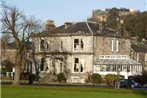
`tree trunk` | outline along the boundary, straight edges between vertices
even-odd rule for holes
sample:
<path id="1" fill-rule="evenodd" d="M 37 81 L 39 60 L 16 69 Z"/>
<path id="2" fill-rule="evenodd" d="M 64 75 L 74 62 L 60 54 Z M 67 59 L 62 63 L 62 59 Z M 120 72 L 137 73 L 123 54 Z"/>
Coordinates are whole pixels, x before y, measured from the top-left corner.
<path id="1" fill-rule="evenodd" d="M 15 68 L 15 72 L 14 77 L 13 85 L 19 85 L 20 81 L 20 77 L 21 69 L 21 54 L 17 53 L 16 56 Z"/>
<path id="2" fill-rule="evenodd" d="M 20 81 L 20 65 L 16 64 L 18 65 L 15 65 L 15 71 L 14 78 L 13 85 L 19 85 Z"/>

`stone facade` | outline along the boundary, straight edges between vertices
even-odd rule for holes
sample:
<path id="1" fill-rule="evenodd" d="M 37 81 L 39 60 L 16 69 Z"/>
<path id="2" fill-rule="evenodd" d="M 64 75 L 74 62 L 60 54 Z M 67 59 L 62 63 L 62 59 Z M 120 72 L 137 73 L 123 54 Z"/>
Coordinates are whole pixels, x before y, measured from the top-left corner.
<path id="1" fill-rule="evenodd" d="M 53 37 L 43 38 L 37 39 L 39 38 L 34 38 L 33 41 L 35 44 L 35 50 L 37 62 L 38 60 L 41 66 L 41 62 L 47 63 L 46 68 L 47 66 L 47 68 L 46 72 L 51 73 L 53 72 L 53 69 L 55 69 L 55 74 L 57 74 L 66 70 L 68 70 L 69 71 L 68 76 L 69 77 L 67 81 L 70 82 L 77 82 L 81 81 L 84 82 L 86 77 L 87 76 L 87 72 L 91 72 L 92 71 L 93 59 L 93 42 L 92 44 L 93 37 L 91 36 L 70 36 L 72 37 L 67 36 L 61 37 Z M 41 41 L 44 40 L 45 45 L 44 47 L 46 48 L 48 44 L 50 45 L 50 49 L 41 50 Z M 46 59 L 44 60 L 46 61 L 41 61 L 42 58 Z M 45 68 L 44 68 L 40 70 L 43 72 Z M 50 44 L 48 43 L 52 43 L 53 44 Z M 81 66 L 79 65 L 82 64 Z M 76 42 L 77 40 L 77 44 Z M 44 54 L 45 53 L 47 54 Z M 75 68 L 76 67 L 78 68 Z M 80 80 L 81 79 L 83 80 Z"/>
<path id="2" fill-rule="evenodd" d="M 131 44 L 129 39 L 119 38 L 110 37 L 92 36 L 64 36 L 58 37 L 60 36 L 56 37 L 52 37 L 37 39 L 39 38 L 34 38 L 33 41 L 35 44 L 36 49 L 35 47 L 36 58 L 39 63 L 41 69 L 40 70 L 43 74 L 44 72 L 49 73 L 53 73 L 57 74 L 66 71 L 68 75 L 67 78 L 68 76 L 67 82 L 70 83 L 85 83 L 88 75 L 89 73 L 92 74 L 94 65 L 97 59 L 100 55 L 127 55 L 130 59 L 131 48 Z M 46 43 L 44 47 L 46 47 L 44 51 L 41 48 L 41 42 L 43 39 L 45 44 Z M 118 47 L 112 49 L 112 43 L 113 45 L 115 41 Z M 50 48 L 52 49 L 46 49 L 48 44 L 50 45 Z M 49 44 L 50 42 L 51 41 L 52 44 Z M 116 52 L 113 51 L 117 50 L 116 51 Z M 117 73 L 112 73 L 115 74 Z M 54 42 L 53 40 L 54 38 Z M 77 40 L 77 44 L 76 42 Z M 44 58 L 44 62 L 43 60 Z"/>
<path id="3" fill-rule="evenodd" d="M 1 53 L 1 61 L 0 70 L 3 71 L 3 74 L 7 74 L 5 75 L 9 77 L 10 75 L 11 77 L 12 78 L 14 74 L 13 74 L 15 71 L 15 66 L 16 56 L 17 50 L 14 43 L 12 42 L 13 43 L 9 43 L 6 48 L 2 48 L 0 49 Z M 23 64 L 21 67 L 22 70 L 20 71 L 24 72 L 28 71 L 30 69 L 30 65 L 29 65 L 32 59 L 32 51 L 29 47 L 29 49 L 26 49 L 25 54 L 23 56 L 24 59 Z"/>
<path id="4" fill-rule="evenodd" d="M 142 42 L 143 43 L 136 42 L 132 42 L 132 43 L 131 47 L 132 45 L 131 50 L 131 55 L 130 55 L 132 59 L 136 60 L 136 61 L 141 63 L 142 65 L 142 70 L 146 70 L 147 72 L 147 44 L 146 44 Z"/>
<path id="5" fill-rule="evenodd" d="M 98 73 L 104 75 L 109 74 L 107 73 L 117 74 L 116 69 L 116 64 L 115 66 L 115 70 L 113 70 L 113 72 L 107 72 L 107 70 L 104 71 L 106 72 L 101 72 L 101 69 L 99 72 L 95 72 L 95 66 L 97 66 L 97 58 L 101 55 L 121 55 L 126 56 L 130 59 L 131 48 L 131 44 L 130 39 L 120 38 L 112 36 L 108 36 L 107 34 L 99 33 L 99 29 L 96 23 L 88 23 L 83 22 L 79 23 L 74 23 L 67 27 L 62 26 L 54 29 L 49 32 L 45 32 L 34 36 L 32 38 L 35 48 L 35 56 L 36 60 L 38 63 L 38 69 L 39 67 L 41 73 L 50 73 L 55 74 L 62 73 L 60 72 L 66 73 L 68 83 L 85 83 L 87 78 L 89 74 Z M 126 78 L 128 72 L 128 75 L 133 75 L 130 70 L 130 68 L 134 68 L 129 66 L 129 67 L 121 65 L 122 71 L 123 69 L 122 75 L 125 75 Z M 108 67 L 106 65 L 105 69 Z"/>
<path id="6" fill-rule="evenodd" d="M 131 45 L 130 41 L 131 40 L 122 38 L 108 37 L 101 37 L 97 36 L 96 39 L 96 44 L 95 51 L 96 55 L 115 55 L 113 54 L 118 55 L 128 55 L 128 56 L 130 55 Z M 115 49 L 112 49 L 112 44 L 113 46 L 115 43 L 117 47 L 113 47 Z M 113 51 L 117 50 L 116 51 L 116 52 Z"/>
<path id="7" fill-rule="evenodd" d="M 118 66 L 119 68 L 119 74 L 126 79 L 127 79 L 129 75 L 130 76 L 137 74 L 141 74 L 141 66 L 129 64 L 129 62 L 126 66 L 126 64 L 122 65 L 124 64 L 103 64 L 101 65 L 102 64 L 97 64 L 97 59 L 101 58 L 102 56 L 105 57 L 110 57 L 110 58 L 106 58 L 109 59 L 105 61 L 109 62 L 109 61 L 114 59 L 114 60 L 116 59 L 111 57 L 113 57 L 118 56 L 117 58 L 119 61 L 119 57 L 125 57 L 129 59 L 132 59 L 130 55 L 131 53 L 131 43 L 130 39 L 123 38 L 111 37 L 105 37 L 97 36 L 95 39 L 95 45 L 94 52 L 95 50 L 94 54 L 95 58 L 94 59 L 94 66 L 93 71 L 94 73 L 98 73 L 102 75 L 113 74 L 118 74 L 117 69 Z M 138 68 L 139 70 L 135 69 Z"/>

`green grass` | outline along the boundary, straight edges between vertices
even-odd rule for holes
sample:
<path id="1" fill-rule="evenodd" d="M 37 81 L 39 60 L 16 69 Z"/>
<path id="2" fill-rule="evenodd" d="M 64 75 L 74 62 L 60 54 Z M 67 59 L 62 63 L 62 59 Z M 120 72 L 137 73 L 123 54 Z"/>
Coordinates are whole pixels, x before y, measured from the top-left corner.
<path id="1" fill-rule="evenodd" d="M 95 88 L 89 88 L 71 87 L 57 87 L 33 86 L 2 86 L 1 93 L 1 98 L 147 98 L 147 91 L 140 91 L 123 89 L 117 90 L 113 89 Z"/>

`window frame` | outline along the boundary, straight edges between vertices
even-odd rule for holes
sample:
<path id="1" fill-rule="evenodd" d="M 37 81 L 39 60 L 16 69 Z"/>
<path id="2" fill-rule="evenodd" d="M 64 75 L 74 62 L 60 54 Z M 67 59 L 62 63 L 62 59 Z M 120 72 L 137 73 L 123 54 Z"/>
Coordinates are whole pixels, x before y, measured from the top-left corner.
<path id="1" fill-rule="evenodd" d="M 145 53 L 145 60 L 143 61 L 147 62 L 147 53 Z"/>
<path id="2" fill-rule="evenodd" d="M 79 58 L 78 59 L 77 57 L 73 59 L 73 73 L 84 73 L 85 67 L 84 69 L 85 61 L 86 60 Z M 79 62 L 74 61 L 77 59 L 78 61 Z M 75 68 L 75 66 L 76 66 L 76 67 Z M 82 70 L 81 71 L 81 69 L 82 69 Z"/>
<path id="3" fill-rule="evenodd" d="M 39 45 L 40 51 L 43 51 L 45 48 L 45 41 L 46 40 L 42 39 L 40 41 L 40 47 Z"/>
<path id="4" fill-rule="evenodd" d="M 63 53 L 63 41 L 60 41 L 60 49 L 59 47 L 61 53 L 62 51 Z"/>
<path id="5" fill-rule="evenodd" d="M 83 51 L 85 47 L 84 40 L 83 38 L 74 38 L 73 41 L 73 49 L 74 53 L 76 51 Z M 77 40 L 77 42 L 74 41 Z"/>

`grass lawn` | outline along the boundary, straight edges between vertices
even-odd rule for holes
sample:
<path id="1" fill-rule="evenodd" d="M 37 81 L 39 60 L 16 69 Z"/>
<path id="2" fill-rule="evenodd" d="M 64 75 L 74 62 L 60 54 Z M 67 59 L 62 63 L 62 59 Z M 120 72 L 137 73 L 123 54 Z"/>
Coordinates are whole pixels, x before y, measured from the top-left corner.
<path id="1" fill-rule="evenodd" d="M 68 87 L 59 87 L 39 86 L 12 86 L 8 85 L 10 86 L 2 86 L 1 89 L 1 98 L 147 98 L 147 91 L 141 90 L 133 90 L 123 89 L 117 90 L 113 89 L 99 88 L 92 88 Z"/>

